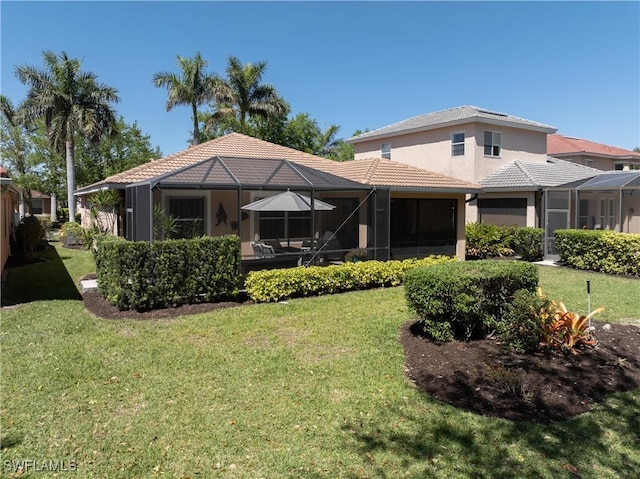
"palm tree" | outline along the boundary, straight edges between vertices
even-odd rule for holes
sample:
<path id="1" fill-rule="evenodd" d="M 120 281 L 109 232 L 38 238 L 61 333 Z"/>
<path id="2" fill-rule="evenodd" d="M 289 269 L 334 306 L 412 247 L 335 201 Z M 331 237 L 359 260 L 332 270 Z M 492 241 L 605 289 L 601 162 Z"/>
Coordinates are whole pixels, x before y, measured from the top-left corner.
<path id="1" fill-rule="evenodd" d="M 67 194 L 69 213 L 69 221 L 75 221 L 75 201 L 74 196 L 75 184 L 74 135 L 79 134 L 95 145 L 105 136 L 117 136 L 115 111 L 110 104 L 120 101 L 116 90 L 98 82 L 94 73 L 80 71 L 81 61 L 70 57 L 63 51 L 58 56 L 50 51 L 43 51 L 42 55 L 45 68 L 43 70 L 27 65 L 16 67 L 16 75 L 20 81 L 30 87 L 24 105 L 25 114 L 28 122 L 37 118 L 44 118 L 51 147 L 57 151 L 65 154 L 67 174 Z"/>
<path id="2" fill-rule="evenodd" d="M 257 117 L 265 119 L 274 114 L 279 114 L 286 110 L 286 104 L 272 85 L 260 84 L 268 63 L 264 62 L 242 64 L 238 58 L 230 56 L 228 60 L 226 81 L 220 85 L 216 95 L 216 110 L 207 122 L 207 126 L 215 125 L 221 118 L 235 118 L 239 123 L 240 133 L 246 133 L 247 129 L 246 121 L 248 117 Z"/>
<path id="3" fill-rule="evenodd" d="M 198 107 L 213 99 L 220 80 L 216 74 L 208 74 L 205 70 L 208 64 L 197 52 L 194 58 L 185 58 L 177 56 L 178 64 L 181 71 L 180 76 L 172 72 L 158 72 L 153 75 L 153 82 L 156 87 L 166 87 L 168 91 L 168 98 L 166 108 L 168 112 L 176 105 L 190 105 L 192 109 L 193 129 L 192 145 L 200 144 L 200 136 L 198 116 Z"/>
<path id="4" fill-rule="evenodd" d="M 341 140 L 336 137 L 341 127 L 334 124 L 331 124 L 325 131 L 321 133 L 318 140 L 320 149 L 319 154 L 325 158 L 329 158 L 337 147 Z"/>

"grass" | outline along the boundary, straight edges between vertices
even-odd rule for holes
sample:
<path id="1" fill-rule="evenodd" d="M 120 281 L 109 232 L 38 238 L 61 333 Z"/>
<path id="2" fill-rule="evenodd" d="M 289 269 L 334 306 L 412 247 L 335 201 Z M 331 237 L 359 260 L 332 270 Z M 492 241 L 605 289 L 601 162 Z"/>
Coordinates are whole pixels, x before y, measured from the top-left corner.
<path id="1" fill-rule="evenodd" d="M 143 478 L 168 477 L 280 478 L 291 477 L 316 478 L 564 478 L 633 478 L 640 467 L 640 391 L 613 396 L 593 412 L 556 425 L 518 424 L 462 412 L 420 394 L 404 377 L 404 356 L 398 336 L 400 326 L 411 318 L 400 287 L 289 301 L 285 304 L 261 304 L 162 321 L 107 321 L 87 314 L 80 300 L 62 298 L 39 300 L 32 295 L 26 303 L 1 312 L 2 375 L 1 428 L 3 465 L 29 460 L 74 460 L 77 466 L 76 477 Z M 570 304 L 586 301 L 580 285 L 586 273 L 541 267 L 541 282 L 546 291 Z M 609 306 L 609 292 L 615 302 L 638 291 L 638 281 L 609 277 L 602 287 L 592 281 L 592 304 Z M 30 281 L 29 289 L 37 290 L 53 283 L 40 271 L 66 276 L 45 263 L 10 272 L 8 295 L 22 290 L 13 280 Z M 63 264 L 73 282 L 93 269 L 88 252 L 56 248 L 58 268 Z M 610 321 L 638 315 L 637 307 L 622 304 Z M 55 473 L 31 471 L 21 477 L 54 477 Z M 4 469 L 7 478 L 17 474 L 9 468 Z"/>

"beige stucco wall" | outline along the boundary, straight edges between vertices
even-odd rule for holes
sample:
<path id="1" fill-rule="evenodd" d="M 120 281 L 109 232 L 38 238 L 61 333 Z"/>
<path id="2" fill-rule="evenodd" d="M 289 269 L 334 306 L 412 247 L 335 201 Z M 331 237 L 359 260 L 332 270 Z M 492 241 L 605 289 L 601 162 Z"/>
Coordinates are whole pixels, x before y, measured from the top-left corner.
<path id="1" fill-rule="evenodd" d="M 622 231 L 628 233 L 640 233 L 640 195 L 636 190 L 633 195 L 624 194 L 623 199 L 622 215 L 624 220 Z"/>
<path id="2" fill-rule="evenodd" d="M 614 161 L 611 159 L 595 157 L 584 154 L 584 155 L 575 154 L 568 157 L 561 155 L 554 156 L 557 158 L 574 163 L 585 166 L 590 166 L 590 167 L 605 171 L 609 171 L 614 170 Z M 588 164 L 590 160 L 592 164 Z"/>
<path id="3" fill-rule="evenodd" d="M 515 160 L 546 162 L 546 133 L 474 122 L 465 124 L 395 136 L 391 138 L 379 139 L 355 144 L 355 159 L 380 157 L 381 143 L 391 143 L 391 160 L 410 165 L 445 175 L 476 183 L 499 168 Z M 484 130 L 497 131 L 502 132 L 502 147 L 501 156 L 497 158 L 484 156 Z M 465 132 L 465 155 L 451 157 L 451 136 L 452 132 Z"/>

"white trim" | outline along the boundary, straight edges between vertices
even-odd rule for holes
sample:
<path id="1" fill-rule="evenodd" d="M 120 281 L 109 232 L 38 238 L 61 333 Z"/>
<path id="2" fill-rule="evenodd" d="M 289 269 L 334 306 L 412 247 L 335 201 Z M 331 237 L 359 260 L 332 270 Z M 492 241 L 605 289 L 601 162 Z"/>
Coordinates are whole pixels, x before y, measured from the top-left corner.
<path id="1" fill-rule="evenodd" d="M 450 132 L 450 154 L 451 158 L 464 157 L 466 154 L 466 142 L 467 136 L 465 130 L 458 130 Z M 463 151 L 461 155 L 453 155 L 454 145 L 462 145 Z M 454 142 L 454 135 L 461 133 L 464 137 L 462 142 Z"/>

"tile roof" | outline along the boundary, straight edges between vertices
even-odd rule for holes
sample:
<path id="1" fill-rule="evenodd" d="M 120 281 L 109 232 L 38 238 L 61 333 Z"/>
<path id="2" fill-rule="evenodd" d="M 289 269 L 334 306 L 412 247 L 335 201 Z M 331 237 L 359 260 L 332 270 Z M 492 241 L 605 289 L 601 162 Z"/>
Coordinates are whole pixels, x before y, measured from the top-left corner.
<path id="1" fill-rule="evenodd" d="M 265 165 L 257 162 L 268 160 L 286 160 L 291 163 L 314 169 L 316 178 L 326 177 L 324 181 L 334 175 L 365 185 L 420 189 L 455 192 L 475 191 L 479 189 L 479 185 L 447 177 L 396 162 L 380 159 L 356 160 L 342 163 L 320 157 L 238 133 L 232 133 L 182 151 L 144 164 L 109 177 L 100 182 L 78 189 L 77 194 L 85 193 L 108 186 L 114 187 L 168 177 L 177 177 L 178 173 L 185 182 L 194 182 L 197 175 L 210 174 L 210 185 L 216 178 L 228 183 L 229 176 L 218 168 L 207 173 L 205 168 L 202 164 L 208 160 L 218 157 L 227 162 L 243 163 L 247 171 L 243 172 L 254 179 L 244 178 L 252 183 Z M 336 188 L 347 187 L 335 178 Z M 256 160 L 250 167 L 246 168 L 249 160 Z"/>
<path id="2" fill-rule="evenodd" d="M 601 173 L 603 171 L 559 159 L 548 157 L 546 163 L 516 160 L 506 165 L 484 178 L 481 182 L 482 187 L 485 191 L 496 190 L 533 190 L 543 187 L 557 186 L 567 183 L 592 177 Z"/>
<path id="3" fill-rule="evenodd" d="M 474 106 L 467 105 L 454 108 L 421 115 L 398 122 L 345 140 L 350 143 L 356 143 L 367 140 L 424 130 L 439 128 L 450 125 L 479 121 L 542 131 L 549 133 L 554 133 L 556 128 L 548 125 L 503 113 L 495 112 Z"/>
<path id="4" fill-rule="evenodd" d="M 217 156 L 196 163 L 188 167 L 153 178 L 150 182 L 152 186 L 182 188 L 205 187 L 209 185 L 220 187 L 269 188 L 275 189 L 290 188 L 299 188 L 306 189 L 310 187 L 327 190 L 344 189 L 367 189 L 366 185 L 332 173 L 291 161 L 279 159 L 224 157 Z"/>
<path id="5" fill-rule="evenodd" d="M 429 189 L 445 192 L 472 192 L 480 190 L 480 185 L 453 178 L 408 165 L 382 158 L 371 158 L 367 159 L 360 159 L 341 163 L 337 163 L 337 173 L 345 177 L 364 184 L 375 186 L 388 186 L 400 189 L 423 188 L 428 185 Z"/>
<path id="6" fill-rule="evenodd" d="M 284 159 L 296 162 L 312 168 L 329 167 L 333 161 L 248 136 L 237 133 L 232 133 L 186 149 L 179 152 L 144 164 L 129 170 L 108 177 L 100 183 L 122 183 L 127 184 L 140 182 L 196 163 L 200 161 L 218 156 L 233 157 L 239 157 L 251 159 Z"/>
<path id="7" fill-rule="evenodd" d="M 557 134 L 552 134 L 547 136 L 547 153 L 552 156 L 576 154 L 585 154 L 630 159 L 640 159 L 640 153 L 625 149 L 606 145 L 582 139 L 564 136 Z"/>

